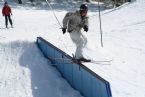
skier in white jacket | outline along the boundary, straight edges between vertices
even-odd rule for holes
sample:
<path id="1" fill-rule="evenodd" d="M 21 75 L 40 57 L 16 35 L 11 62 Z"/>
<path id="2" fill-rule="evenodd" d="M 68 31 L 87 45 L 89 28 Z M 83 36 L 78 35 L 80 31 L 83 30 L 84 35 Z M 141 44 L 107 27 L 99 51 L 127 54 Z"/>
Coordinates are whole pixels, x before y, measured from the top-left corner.
<path id="1" fill-rule="evenodd" d="M 68 12 L 65 16 L 63 20 L 63 26 L 62 30 L 63 34 L 65 34 L 67 29 L 67 33 L 68 31 L 72 40 L 76 45 L 76 47 L 75 58 L 80 61 L 91 61 L 87 59 L 85 57 L 84 59 L 83 52 L 83 48 L 86 46 L 87 40 L 83 35 L 81 31 L 83 28 L 84 30 L 84 31 L 88 32 L 88 18 L 87 14 L 88 10 L 88 6 L 87 4 L 83 4 L 80 6 L 80 10 L 79 10 L 75 12 Z"/>

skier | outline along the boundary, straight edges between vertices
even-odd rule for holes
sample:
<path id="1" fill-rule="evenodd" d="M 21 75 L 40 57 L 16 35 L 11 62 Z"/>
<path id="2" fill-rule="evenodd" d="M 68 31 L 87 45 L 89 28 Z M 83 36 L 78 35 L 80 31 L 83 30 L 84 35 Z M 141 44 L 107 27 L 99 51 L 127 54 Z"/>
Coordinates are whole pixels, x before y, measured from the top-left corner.
<path id="1" fill-rule="evenodd" d="M 7 4 L 9 3 L 5 2 L 3 7 L 2 12 L 3 16 L 5 16 L 5 24 L 7 29 L 8 27 L 8 19 L 11 25 L 12 28 L 13 26 L 12 19 L 11 18 L 12 12 L 11 11 L 11 7 Z"/>
<path id="2" fill-rule="evenodd" d="M 64 35 L 66 32 L 66 28 L 68 33 L 69 32 L 71 40 L 76 44 L 76 48 L 75 57 L 76 60 L 81 61 L 89 62 L 91 60 L 84 58 L 83 53 L 83 48 L 86 46 L 87 40 L 83 35 L 81 31 L 83 27 L 84 31 L 88 32 L 88 18 L 87 14 L 88 10 L 88 6 L 87 4 L 83 4 L 79 7 L 81 8 L 75 12 L 68 12 L 65 16 L 63 20 L 63 26 L 62 31 Z"/>

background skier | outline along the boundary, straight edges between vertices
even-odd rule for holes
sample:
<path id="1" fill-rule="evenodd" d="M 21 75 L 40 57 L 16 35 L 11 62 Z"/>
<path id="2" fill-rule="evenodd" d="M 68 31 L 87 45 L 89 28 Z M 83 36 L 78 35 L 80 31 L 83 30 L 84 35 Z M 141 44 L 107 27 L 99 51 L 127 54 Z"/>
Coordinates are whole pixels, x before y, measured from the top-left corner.
<path id="1" fill-rule="evenodd" d="M 5 24 L 7 29 L 8 27 L 8 19 L 11 25 L 12 28 L 13 26 L 13 25 L 11 17 L 12 13 L 11 8 L 8 4 L 9 3 L 5 2 L 3 7 L 2 12 L 3 16 L 5 16 Z"/>
<path id="2" fill-rule="evenodd" d="M 79 10 L 75 12 L 68 12 L 65 16 L 63 20 L 63 26 L 62 31 L 64 35 L 66 32 L 66 28 L 68 33 L 69 31 L 70 36 L 72 40 L 76 45 L 76 47 L 75 58 L 79 61 L 91 61 L 89 60 L 85 58 L 84 59 L 83 52 L 83 48 L 86 46 L 87 40 L 83 35 L 81 32 L 81 31 L 83 27 L 84 31 L 88 32 L 88 18 L 87 14 L 88 10 L 88 6 L 87 4 L 83 4 L 80 6 L 80 10 Z"/>

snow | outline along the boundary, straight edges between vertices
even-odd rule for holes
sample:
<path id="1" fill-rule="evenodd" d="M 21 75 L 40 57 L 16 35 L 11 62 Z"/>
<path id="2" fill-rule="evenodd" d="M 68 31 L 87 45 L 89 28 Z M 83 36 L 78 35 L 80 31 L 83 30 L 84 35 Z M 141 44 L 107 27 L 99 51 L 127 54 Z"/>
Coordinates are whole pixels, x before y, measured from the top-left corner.
<path id="1" fill-rule="evenodd" d="M 21 6 L 17 4 L 11 3 L 13 14 L 12 18 L 14 23 L 14 28 L 6 29 L 4 23 L 4 17 L 0 16 L 0 76 L 0 97 L 65 97 L 82 97 L 80 93 L 72 88 L 67 82 L 66 80 L 62 78 L 60 74 L 52 65 L 42 54 L 35 44 L 36 37 L 40 36 L 46 39 L 67 53 L 71 55 L 75 50 L 75 46 L 70 39 L 68 32 L 64 36 L 53 14 L 48 6 L 42 7 L 33 7 L 26 5 Z M 113 59 L 110 65 L 105 65 L 89 63 L 84 63 L 85 67 L 86 66 L 110 82 L 113 97 L 145 97 L 145 60 L 144 61 L 145 53 L 145 38 L 144 40 L 145 32 L 144 33 L 145 25 L 145 5 L 144 7 L 145 2 L 140 0 L 136 0 L 138 1 L 126 5 L 120 8 L 113 11 L 107 10 L 101 12 L 102 25 L 103 37 L 103 48 L 101 47 L 100 40 L 100 34 L 99 25 L 98 12 L 94 10 L 94 5 L 89 12 L 89 24 L 90 22 L 89 32 L 83 32 L 84 36 L 88 39 L 88 43 L 87 48 L 84 49 L 84 54 L 86 57 L 90 57 L 96 60 L 108 60 Z M 61 10 L 62 6 L 56 5 L 54 11 L 57 16 L 60 23 L 67 11 L 70 11 L 70 9 L 64 10 L 68 5 L 67 5 Z M 0 6 L 2 9 L 3 4 L 0 2 Z M 75 10 L 78 5 L 75 5 L 74 8 Z"/>

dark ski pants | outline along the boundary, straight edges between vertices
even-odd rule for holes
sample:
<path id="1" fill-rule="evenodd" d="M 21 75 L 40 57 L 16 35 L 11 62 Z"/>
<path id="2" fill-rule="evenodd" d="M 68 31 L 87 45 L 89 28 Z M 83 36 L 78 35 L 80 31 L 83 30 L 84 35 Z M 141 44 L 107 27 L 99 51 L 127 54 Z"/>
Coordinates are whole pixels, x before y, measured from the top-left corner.
<path id="1" fill-rule="evenodd" d="M 9 19 L 9 23 L 11 24 L 11 27 L 13 25 L 12 20 L 10 15 L 6 15 L 8 16 L 5 16 L 5 24 L 7 28 L 8 22 Z"/>

